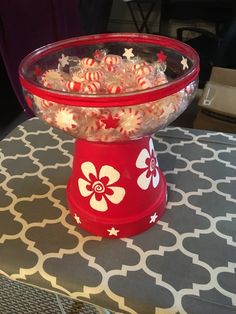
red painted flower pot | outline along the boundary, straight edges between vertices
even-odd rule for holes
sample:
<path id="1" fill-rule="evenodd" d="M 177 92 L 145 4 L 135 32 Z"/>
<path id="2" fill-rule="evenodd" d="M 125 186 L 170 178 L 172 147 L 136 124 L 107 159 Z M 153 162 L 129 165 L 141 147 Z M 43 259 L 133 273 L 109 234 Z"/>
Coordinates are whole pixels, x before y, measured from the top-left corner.
<path id="1" fill-rule="evenodd" d="M 152 141 L 150 137 L 144 137 L 142 139 L 124 142 L 114 143 L 99 143 L 80 140 L 76 141 L 72 174 L 67 187 L 67 193 L 69 205 L 73 216 L 81 227 L 92 233 L 106 237 L 125 237 L 136 234 L 149 228 L 160 218 L 164 211 L 166 204 L 166 181 L 158 165 Z"/>

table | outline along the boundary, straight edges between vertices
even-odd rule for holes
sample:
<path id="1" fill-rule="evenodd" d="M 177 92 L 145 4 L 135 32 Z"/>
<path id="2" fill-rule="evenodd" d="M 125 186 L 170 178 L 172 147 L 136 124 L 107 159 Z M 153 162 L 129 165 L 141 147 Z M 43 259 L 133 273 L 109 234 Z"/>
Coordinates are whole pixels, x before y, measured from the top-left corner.
<path id="1" fill-rule="evenodd" d="M 85 301 L 122 313 L 142 314 L 163 313 L 197 314 L 202 313 L 226 314 L 236 313 L 236 135 L 174 127 L 170 127 L 158 132 L 154 137 L 154 143 L 157 151 L 160 166 L 164 172 L 168 183 L 168 203 L 166 212 L 162 218 L 154 227 L 139 235 L 129 238 L 111 240 L 91 235 L 76 226 L 67 209 L 65 189 L 71 170 L 72 156 L 74 139 L 46 125 L 37 118 L 32 118 L 20 125 L 0 143 L 0 274 L 19 281 Z"/>

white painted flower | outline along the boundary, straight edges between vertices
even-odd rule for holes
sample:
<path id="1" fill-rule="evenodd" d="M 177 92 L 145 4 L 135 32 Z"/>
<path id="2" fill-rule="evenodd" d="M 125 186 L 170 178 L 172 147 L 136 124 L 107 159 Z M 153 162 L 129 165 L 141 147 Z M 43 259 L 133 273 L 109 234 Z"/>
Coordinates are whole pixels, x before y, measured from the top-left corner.
<path id="1" fill-rule="evenodd" d="M 145 169 L 145 171 L 138 177 L 137 182 L 138 185 L 141 189 L 146 190 L 148 189 L 151 182 L 152 182 L 153 187 L 156 188 L 159 182 L 158 162 L 157 161 L 155 154 L 155 152 L 152 140 L 150 138 L 149 145 L 149 151 L 145 148 L 141 151 L 136 161 L 136 167 L 140 169 Z"/>
<path id="2" fill-rule="evenodd" d="M 108 206 L 107 202 L 109 201 L 114 204 L 119 204 L 123 199 L 125 195 L 125 188 L 117 186 L 113 186 L 114 183 L 118 181 L 120 177 L 120 173 L 116 169 L 111 166 L 107 165 L 102 166 L 98 174 L 93 162 L 84 162 L 81 166 L 82 173 L 83 173 L 86 179 L 80 178 L 78 180 L 78 185 L 80 192 L 83 197 L 90 197 L 90 206 L 95 210 L 103 212 L 108 210 Z"/>

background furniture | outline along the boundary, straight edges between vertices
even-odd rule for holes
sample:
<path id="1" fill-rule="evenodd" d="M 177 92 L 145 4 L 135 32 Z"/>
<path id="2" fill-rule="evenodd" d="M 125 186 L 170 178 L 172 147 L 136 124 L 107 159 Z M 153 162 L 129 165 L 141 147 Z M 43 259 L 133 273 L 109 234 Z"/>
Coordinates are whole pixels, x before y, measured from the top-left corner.
<path id="1" fill-rule="evenodd" d="M 185 40 L 183 35 L 184 31 L 190 31 L 198 34 L 198 36 L 193 38 L 186 41 L 186 43 L 193 47 L 199 54 L 200 58 L 200 83 L 199 87 L 203 88 L 210 77 L 211 71 L 213 66 L 216 66 L 225 68 L 236 69 L 236 57 L 235 59 L 236 51 L 236 17 L 230 21 L 223 26 L 221 30 L 215 34 L 206 30 L 201 28 L 191 27 L 183 27 L 177 29 L 177 39 L 183 41 Z"/>
<path id="2" fill-rule="evenodd" d="M 231 19 L 233 15 L 233 10 L 235 6 L 235 0 L 162 0 L 162 4 L 160 26 L 161 32 L 164 33 L 165 29 L 164 24 L 173 19 L 184 21 L 189 21 L 193 22 L 197 20 L 200 20 L 214 24 L 216 33 L 220 32 L 221 27 Z"/>
<path id="3" fill-rule="evenodd" d="M 110 240 L 88 234 L 76 226 L 67 208 L 65 189 L 71 170 L 73 144 L 74 139 L 44 124 L 38 118 L 33 118 L 20 125 L 0 143 L 0 273 L 9 278 L 76 299 L 87 301 L 123 313 L 155 313 L 160 310 L 170 313 L 194 313 L 234 314 L 236 309 L 235 279 L 236 259 L 236 205 L 235 183 L 236 173 L 236 135 L 178 128 L 167 128 L 159 132 L 154 138 L 155 147 L 158 152 L 160 166 L 165 173 L 168 184 L 168 201 L 167 210 L 162 219 L 146 232 L 134 237 Z"/>
<path id="4" fill-rule="evenodd" d="M 210 76 L 212 66 L 216 66 L 232 68 L 236 68 L 235 53 L 236 55 L 236 4 L 234 0 L 210 0 L 206 1 L 198 0 L 150 0 L 146 1 L 142 0 L 123 0 L 127 5 L 136 28 L 137 32 L 151 32 L 149 25 L 151 16 L 157 9 L 157 4 L 161 3 L 158 7 L 160 15 L 159 34 L 163 35 L 170 36 L 169 28 L 173 28 L 174 21 L 183 24 L 183 27 L 178 27 L 175 34 L 178 40 L 184 41 L 195 49 L 200 54 L 200 88 L 203 88 Z M 212 32 L 206 28 L 193 26 L 196 23 L 202 22 L 213 26 Z M 186 34 L 191 32 L 191 37 L 186 39 Z"/>
<path id="5" fill-rule="evenodd" d="M 214 25 L 214 30 L 210 31 L 206 29 L 192 26 L 184 26 L 177 29 L 177 39 L 185 42 L 191 46 L 199 53 L 200 59 L 200 82 L 199 87 L 203 88 L 210 76 L 212 66 L 216 66 L 232 68 L 236 67 L 235 56 L 236 52 L 236 3 L 232 0 L 221 1 L 215 0 L 201 1 L 195 0 L 163 0 L 162 5 L 160 23 L 160 33 L 165 34 L 167 28 L 166 24 L 172 20 L 177 20 L 183 23 L 190 23 L 194 24 L 197 20 Z M 186 32 L 192 32 L 192 38 L 186 38 Z"/>
<path id="6" fill-rule="evenodd" d="M 156 7 L 156 6 L 159 1 L 160 0 L 123 0 L 127 5 L 137 31 L 138 32 L 142 33 L 143 32 L 150 33 L 149 27 L 148 24 L 150 16 L 153 11 Z M 141 23 L 138 21 L 141 16 Z M 140 16 L 137 16 L 137 12 L 138 14 Z"/>

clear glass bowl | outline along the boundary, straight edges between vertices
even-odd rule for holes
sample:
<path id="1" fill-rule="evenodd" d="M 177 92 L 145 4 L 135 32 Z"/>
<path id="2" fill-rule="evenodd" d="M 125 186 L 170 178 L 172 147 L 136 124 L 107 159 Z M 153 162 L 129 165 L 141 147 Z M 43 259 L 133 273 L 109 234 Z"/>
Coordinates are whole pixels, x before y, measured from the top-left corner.
<path id="1" fill-rule="evenodd" d="M 183 112 L 194 97 L 198 85 L 199 59 L 197 53 L 190 47 L 185 44 L 170 38 L 154 35 L 127 33 L 119 34 L 106 34 L 78 37 L 50 44 L 36 50 L 24 58 L 20 65 L 19 70 L 20 79 L 26 100 L 29 106 L 39 118 L 49 124 L 66 132 L 77 138 L 91 141 L 106 142 L 126 141 L 147 136 L 166 126 L 174 120 Z"/>

